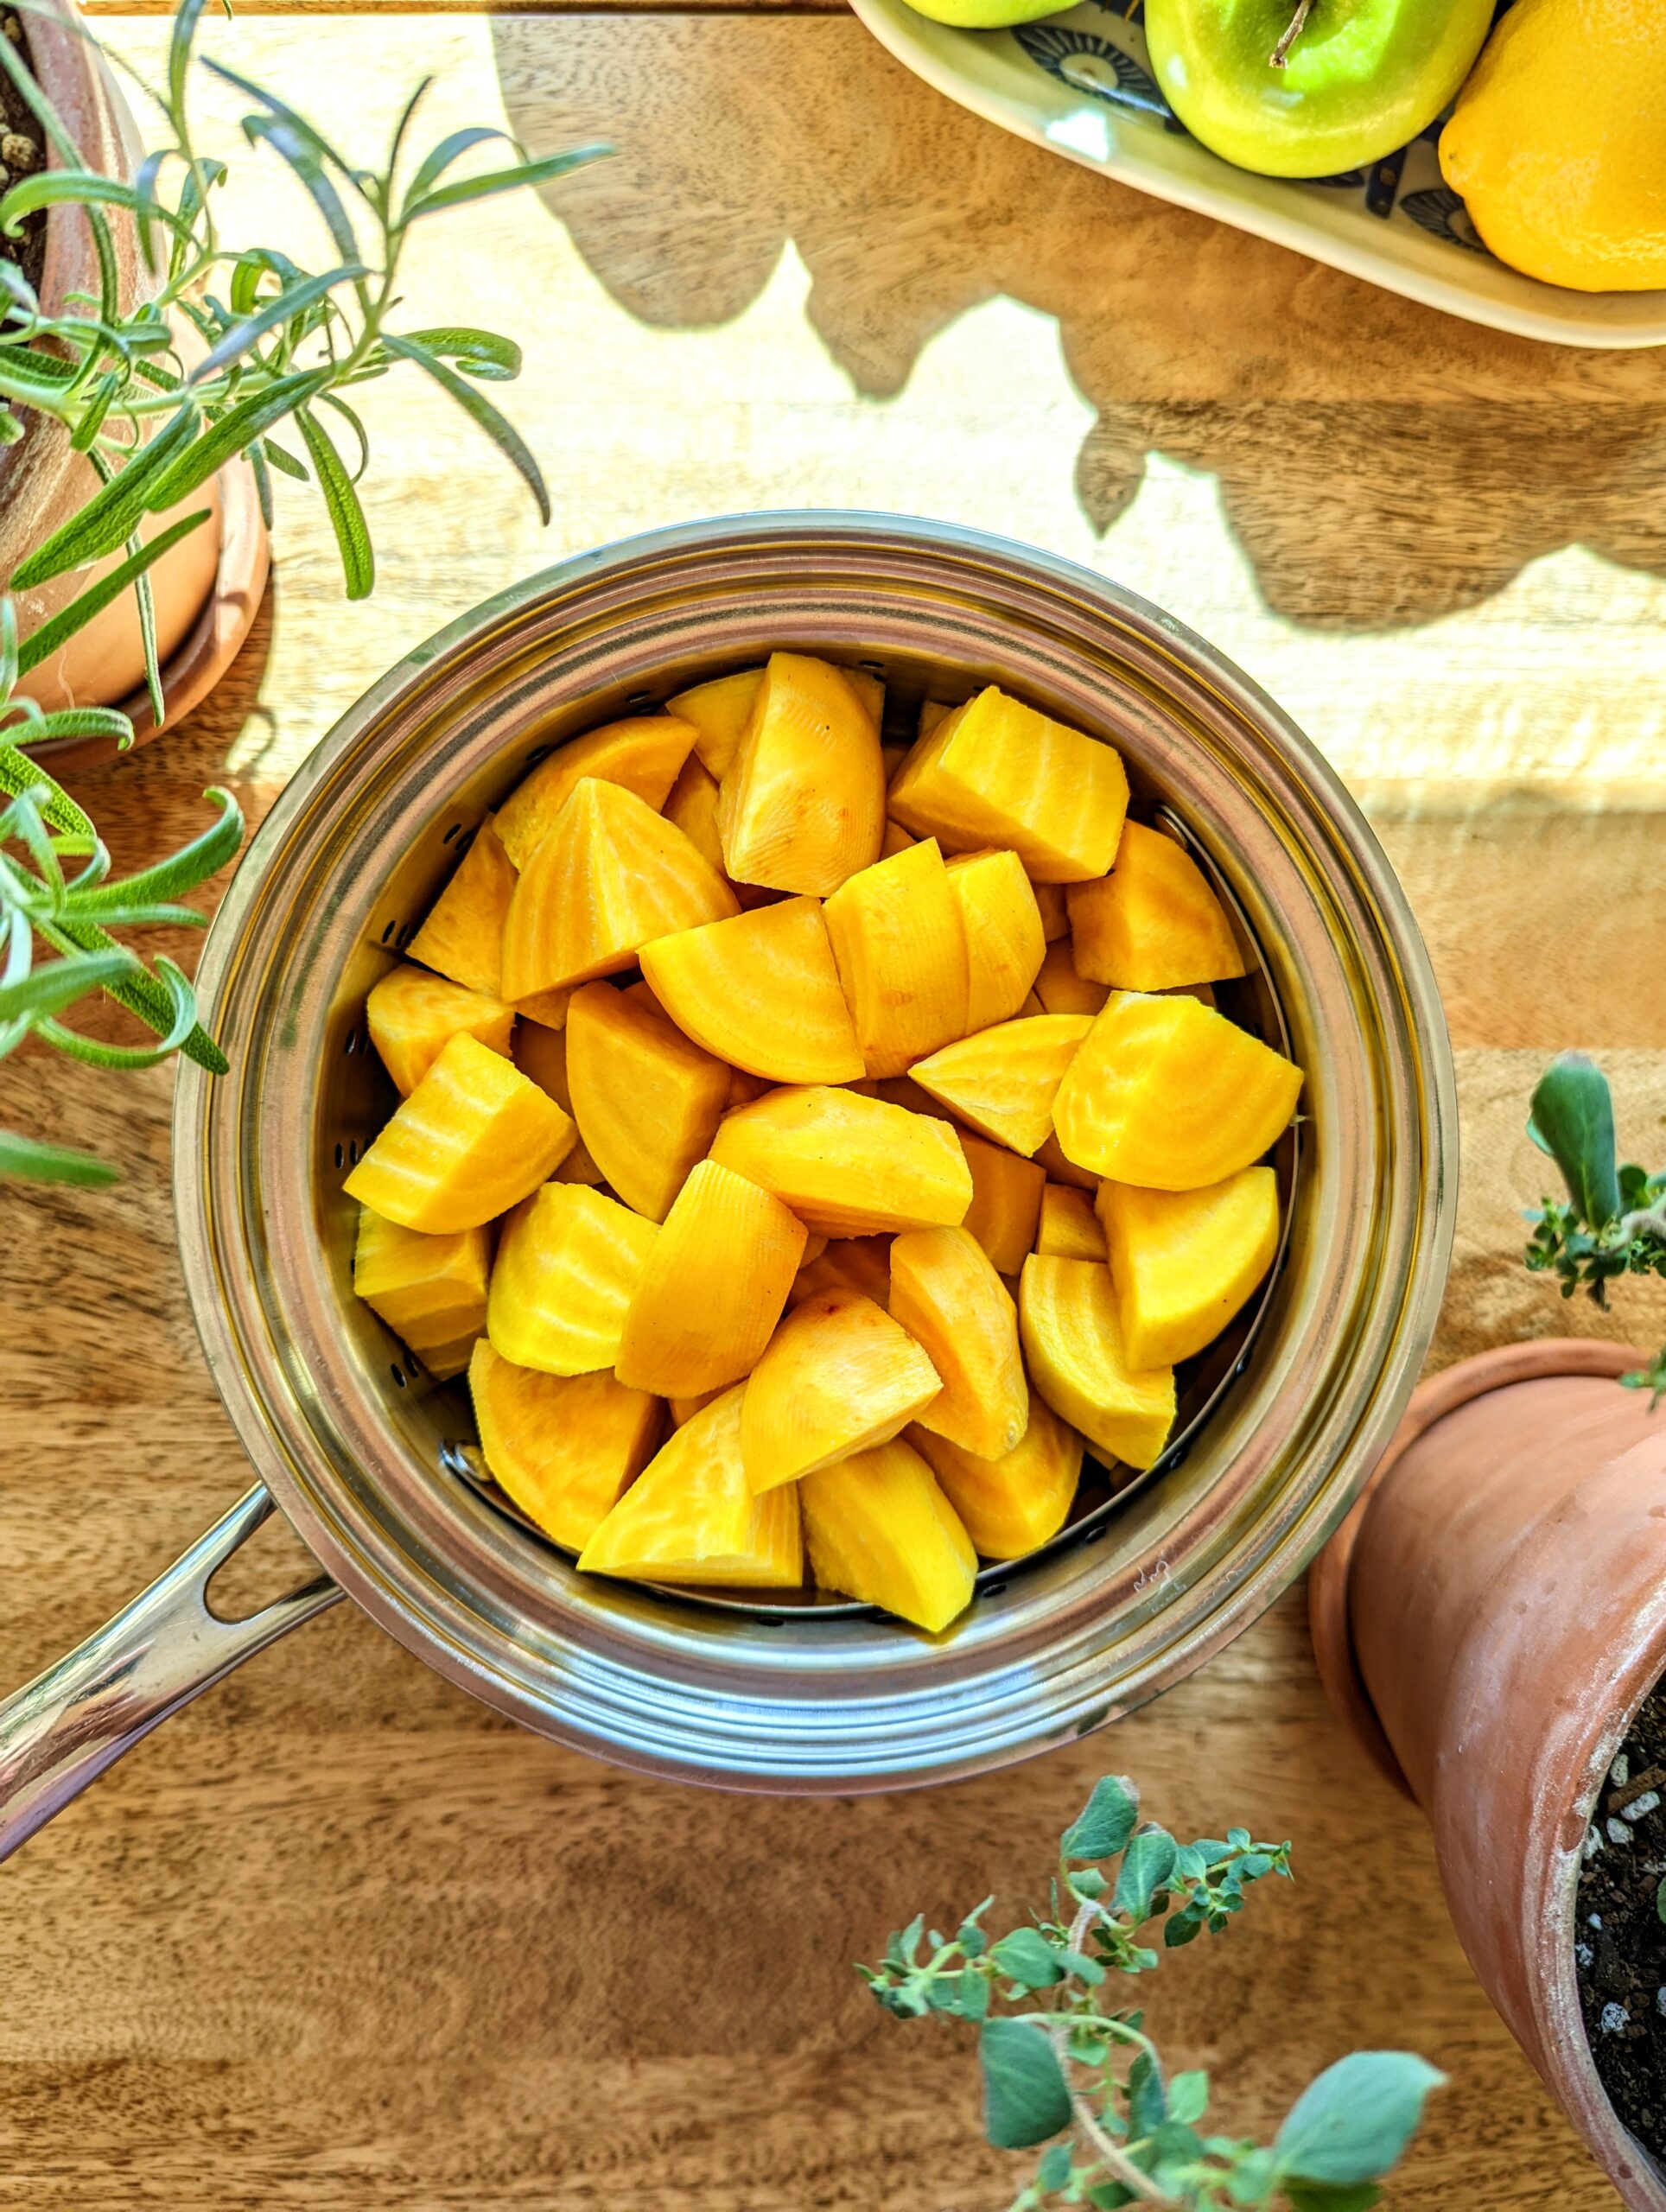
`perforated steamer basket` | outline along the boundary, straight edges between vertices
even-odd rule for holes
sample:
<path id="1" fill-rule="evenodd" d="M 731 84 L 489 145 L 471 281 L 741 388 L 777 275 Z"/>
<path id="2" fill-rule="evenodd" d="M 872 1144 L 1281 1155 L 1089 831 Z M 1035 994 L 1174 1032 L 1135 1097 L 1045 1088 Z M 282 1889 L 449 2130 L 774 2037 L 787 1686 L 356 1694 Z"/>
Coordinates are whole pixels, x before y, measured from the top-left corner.
<path id="1" fill-rule="evenodd" d="M 563 563 L 463 617 L 392 671 L 336 727 L 290 783 L 239 866 L 207 942 L 199 982 L 234 1067 L 216 1083 L 181 1065 L 174 1132 L 183 1263 L 208 1363 L 262 1485 L 117 1623 L 0 1710 L 0 1850 L 28 1832 L 167 1711 L 343 1590 L 441 1673 L 541 1734 L 639 1770 L 748 1789 L 850 1792 L 962 1776 L 1080 1736 L 1178 1681 L 1267 1607 L 1335 1527 L 1398 1419 L 1432 1332 L 1452 1235 L 1455 1105 L 1451 1057 L 1427 956 L 1391 869 L 1326 763 L 1262 693 L 1176 621 L 1093 574 L 1030 550 L 940 524 L 879 517 L 784 513 L 672 528 Z M 904 724 L 925 696 L 956 698 L 991 680 L 1120 748 L 1135 785 L 1205 856 L 1262 958 L 1254 1007 L 1307 1071 L 1299 1142 L 1281 1155 L 1291 1220 L 1274 1287 L 1181 1452 L 1150 1482 L 1090 1514 L 1033 1560 L 985 1574 L 971 1611 L 938 1639 L 858 1608 L 715 1604 L 581 1575 L 470 1478 L 459 1389 L 434 1385 L 350 1291 L 353 1210 L 340 1185 L 390 1103 L 362 1026 L 365 994 L 419 921 L 467 836 L 543 747 L 786 645 L 877 670 Z M 206 1574 L 266 1510 L 270 1497 L 326 1570 L 317 1583 L 246 1622 L 221 1624 L 203 1605 Z"/>

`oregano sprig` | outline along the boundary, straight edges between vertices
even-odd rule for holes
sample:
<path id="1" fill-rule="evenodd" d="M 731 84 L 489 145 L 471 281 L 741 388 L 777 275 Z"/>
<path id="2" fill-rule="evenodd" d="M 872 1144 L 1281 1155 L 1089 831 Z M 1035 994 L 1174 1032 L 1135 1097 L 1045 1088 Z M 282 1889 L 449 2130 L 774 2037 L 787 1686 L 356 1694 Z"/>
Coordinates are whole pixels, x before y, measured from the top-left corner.
<path id="1" fill-rule="evenodd" d="M 1568 1194 L 1566 1205 L 1548 1197 L 1525 1217 L 1534 1230 L 1523 1256 L 1529 1271 L 1555 1273 L 1566 1299 L 1581 1290 L 1606 1311 L 1610 1283 L 1627 1274 L 1666 1276 L 1666 1174 L 1619 1161 L 1611 1089 L 1606 1076 L 1586 1054 L 1572 1052 L 1560 1055 L 1541 1078 L 1533 1094 L 1528 1135 L 1557 1164 Z M 1666 1395 L 1666 1346 L 1647 1367 L 1622 1378 L 1629 1387 L 1649 1389 L 1653 1408 Z"/>
<path id="2" fill-rule="evenodd" d="M 995 1937 L 983 1925 L 995 1900 L 987 1897 L 946 1937 L 919 1918 L 891 1940 L 878 1967 L 858 1968 L 880 2004 L 903 2020 L 939 2015 L 976 2025 L 983 2082 L 985 2134 L 1004 2150 L 1047 2146 L 1011 2212 L 1060 2203 L 1107 2209 L 1133 2204 L 1204 2212 L 1286 2204 L 1295 2212 L 1365 2212 L 1418 2124 L 1427 2095 L 1443 2078 L 1419 2057 L 1393 2051 L 1356 2053 L 1322 2072 L 1291 2109 L 1270 2145 L 1205 2130 L 1211 2084 L 1200 2069 L 1167 2074 L 1140 2009 L 1119 2001 L 1116 1981 L 1155 1969 L 1161 1954 L 1146 1938 L 1159 1923 L 1167 1950 L 1228 1927 L 1250 1887 L 1270 1875 L 1290 1879 L 1290 1844 L 1256 1844 L 1244 1829 L 1187 1844 L 1139 1816 L 1137 1791 L 1126 1777 L 1105 1777 L 1062 1839 L 1046 1912 Z"/>

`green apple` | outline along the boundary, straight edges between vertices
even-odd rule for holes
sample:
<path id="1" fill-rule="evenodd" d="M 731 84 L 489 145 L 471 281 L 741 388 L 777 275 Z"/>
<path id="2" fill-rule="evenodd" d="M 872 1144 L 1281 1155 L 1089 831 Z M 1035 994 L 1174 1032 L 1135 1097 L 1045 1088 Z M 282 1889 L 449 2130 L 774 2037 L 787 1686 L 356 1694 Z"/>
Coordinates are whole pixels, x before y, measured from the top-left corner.
<path id="1" fill-rule="evenodd" d="M 957 28 L 978 30 L 1002 29 L 1059 13 L 1071 0 L 908 0 L 915 11 L 939 22 Z"/>
<path id="2" fill-rule="evenodd" d="M 1453 98 L 1475 60 L 1492 22 L 1495 0 L 1310 0 L 1303 15 L 1294 0 L 1147 0 L 1145 20 L 1154 74 L 1174 113 L 1205 146 L 1245 169 L 1287 178 L 1329 175 L 1372 163 L 1415 137 Z"/>

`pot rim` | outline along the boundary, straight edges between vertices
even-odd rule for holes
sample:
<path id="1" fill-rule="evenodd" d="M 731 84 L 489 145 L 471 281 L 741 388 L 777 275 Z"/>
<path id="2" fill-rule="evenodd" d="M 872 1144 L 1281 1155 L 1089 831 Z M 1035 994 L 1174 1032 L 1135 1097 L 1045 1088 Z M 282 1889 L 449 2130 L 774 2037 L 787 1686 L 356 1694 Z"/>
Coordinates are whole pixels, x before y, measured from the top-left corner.
<path id="1" fill-rule="evenodd" d="M 1425 1377 L 1412 1395 L 1405 1415 L 1381 1457 L 1367 1477 L 1345 1520 L 1310 1567 L 1307 1592 L 1309 1629 L 1316 1665 L 1332 1709 L 1389 1784 L 1414 1803 L 1415 1797 L 1377 1716 L 1355 1654 L 1350 1617 L 1350 1585 L 1353 1554 L 1373 1495 L 1408 1449 L 1444 1418 L 1482 1396 L 1526 1381 L 1567 1375 L 1617 1378 L 1644 1363 L 1643 1353 L 1607 1340 L 1560 1337 L 1525 1340 L 1489 1348 Z"/>
<path id="2" fill-rule="evenodd" d="M 240 1068 L 217 1090 L 188 1065 L 175 1090 L 176 1195 L 185 1275 L 212 1371 L 249 1453 L 306 1543 L 377 1620 L 430 1665 L 538 1732 L 641 1770 L 747 1789 L 852 1792 L 963 1776 L 1075 1738 L 1180 1679 L 1265 1609 L 1322 1543 L 1402 1409 L 1434 1324 L 1455 1211 L 1455 1075 L 1428 956 L 1382 849 L 1328 764 L 1256 685 L 1174 620 L 1090 569 L 982 533 L 904 517 L 790 512 L 677 525 L 563 562 L 460 618 L 375 683 L 301 767 L 243 859 L 205 948 L 198 988 L 241 1043 Z M 421 1407 L 386 1389 L 386 1354 L 342 1343 L 359 1328 L 326 1260 L 327 1144 L 365 1123 L 321 1125 L 321 1091 L 348 1043 L 348 961 L 395 957 L 399 899 L 430 899 L 440 847 L 499 799 L 531 736 L 562 734 L 633 707 L 643 682 L 676 690 L 775 645 L 886 656 L 907 701 L 929 668 L 1002 681 L 1163 768 L 1148 779 L 1207 835 L 1226 836 L 1225 793 L 1240 885 L 1255 865 L 1297 911 L 1287 921 L 1253 882 L 1252 928 L 1287 931 L 1275 989 L 1300 987 L 1316 1145 L 1308 1233 L 1278 1325 L 1267 1328 L 1187 1466 L 1130 1504 L 1105 1543 L 990 1587 L 951 1636 L 930 1645 L 889 1624 L 838 1619 L 807 1637 L 796 1618 L 715 1630 L 663 1598 L 527 1563 L 526 1539 L 461 1484 L 444 1484 L 410 1442 Z"/>

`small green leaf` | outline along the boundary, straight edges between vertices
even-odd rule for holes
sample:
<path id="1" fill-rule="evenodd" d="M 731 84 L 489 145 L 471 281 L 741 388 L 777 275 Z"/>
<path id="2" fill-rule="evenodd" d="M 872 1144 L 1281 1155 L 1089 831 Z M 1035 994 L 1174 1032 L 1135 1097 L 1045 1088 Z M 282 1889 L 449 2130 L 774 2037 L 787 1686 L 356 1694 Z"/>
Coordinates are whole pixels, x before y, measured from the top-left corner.
<path id="1" fill-rule="evenodd" d="M 1037 2167 L 1035 2184 L 1038 2189 L 1050 2192 L 1063 2190 L 1070 2181 L 1072 2162 L 1071 2147 L 1068 2143 L 1053 2143 L 1044 2153 Z"/>
<path id="2" fill-rule="evenodd" d="M 24 640 L 19 650 L 20 666 L 25 674 L 56 652 L 63 644 L 112 601 L 192 531 L 208 519 L 211 510 L 205 508 L 181 519 L 147 541 L 141 550 L 99 579 Z"/>
<path id="3" fill-rule="evenodd" d="M 40 1021 L 58 1013 L 93 991 L 130 974 L 139 964 L 133 955 L 118 947 L 99 954 L 67 956 L 34 969 L 29 975 L 10 983 L 0 983 L 0 1025 L 16 1020 Z"/>
<path id="4" fill-rule="evenodd" d="M 1427 2097 L 1446 2078 L 1420 2057 L 1398 2051 L 1369 2051 L 1351 2054 L 1322 2072 L 1297 2101 L 1279 2131 L 1273 2147 L 1279 2173 L 1308 2182 L 1353 2185 L 1377 2181 L 1396 2163 L 1420 2120 Z"/>
<path id="5" fill-rule="evenodd" d="M 1282 2183 L 1281 2192 L 1294 2212 L 1366 2212 L 1381 2199 L 1383 2192 L 1377 2183 L 1337 2184 L 1307 2182 L 1292 2177 Z"/>
<path id="6" fill-rule="evenodd" d="M 75 899 L 76 914 L 107 923 L 111 909 L 149 902 L 169 901 L 210 878 L 234 855 L 241 842 L 244 826 L 241 810 L 230 793 L 219 787 L 210 787 L 204 796 L 220 808 L 219 820 L 195 839 L 154 867 L 107 883 Z"/>
<path id="7" fill-rule="evenodd" d="M 194 385 L 206 382 L 255 346 L 269 332 L 296 319 L 304 309 L 344 283 L 356 282 L 369 273 L 366 266 L 355 260 L 329 271 L 304 278 L 264 302 L 258 311 L 238 321 L 192 371 L 190 381 Z"/>
<path id="8" fill-rule="evenodd" d="M 1572 1202 L 1587 1227 L 1599 1231 L 1617 1217 L 1621 1208 L 1612 1093 L 1606 1078 L 1587 1054 L 1567 1052 L 1555 1059 L 1533 1090 L 1528 1134 L 1557 1163 Z"/>
<path id="9" fill-rule="evenodd" d="M 1656 1889 L 1655 1903 L 1657 1918 L 1663 1923 L 1666 1924 L 1666 1880 L 1663 1880 Z"/>
<path id="10" fill-rule="evenodd" d="M 429 190 L 409 196 L 400 219 L 404 226 L 429 215 L 515 189 L 550 183 L 614 150 L 605 143 L 594 143 L 462 180 Z"/>
<path id="11" fill-rule="evenodd" d="M 1138 1792 L 1132 1782 L 1124 1777 L 1107 1776 L 1097 1782 L 1084 1808 L 1061 1838 L 1061 1854 L 1069 1859 L 1097 1860 L 1114 1857 L 1122 1850 L 1134 1831 L 1138 1817 Z"/>
<path id="12" fill-rule="evenodd" d="M 86 1187 L 104 1187 L 119 1179 L 119 1169 L 89 1154 L 43 1143 L 0 1128 L 0 1179 L 75 1185 Z"/>
<path id="13" fill-rule="evenodd" d="M 1000 1972 L 1027 1991 L 1054 1986 L 1065 1979 L 1065 1970 L 1053 1948 L 1035 1928 L 1020 1926 L 993 1944 L 989 1956 Z"/>
<path id="14" fill-rule="evenodd" d="M 464 378 L 437 356 L 410 339 L 384 333 L 382 342 L 390 353 L 416 362 L 496 443 L 530 488 L 543 522 L 547 525 L 551 519 L 551 507 L 544 479 L 529 448 L 509 420 Z"/>
<path id="15" fill-rule="evenodd" d="M 374 586 L 374 555 L 362 509 L 348 474 L 326 430 L 304 407 L 295 415 L 322 493 L 340 556 L 348 600 L 358 600 L 368 596 Z"/>
<path id="16" fill-rule="evenodd" d="M 979 2053 L 984 2083 L 986 2136 L 992 2146 L 1001 2149 L 1021 2149 L 1045 2141 L 1068 2126 L 1072 2113 L 1070 2094 L 1050 2039 L 1043 2029 L 1030 2023 L 1002 2018 L 986 2020 L 980 2030 Z"/>
<path id="17" fill-rule="evenodd" d="M 116 550 L 125 543 L 145 513 L 150 490 L 195 436 L 200 417 L 194 401 L 187 401 L 137 453 L 57 530 L 20 563 L 11 580 L 13 588 L 30 588 Z M 24 657 L 23 669 L 36 664 Z"/>
<path id="18" fill-rule="evenodd" d="M 1208 2108 L 1209 2079 L 1206 2071 L 1187 2070 L 1176 2074 L 1169 2086 L 1168 2097 L 1169 2115 L 1173 2120 L 1191 2126 L 1200 2120 Z"/>
<path id="19" fill-rule="evenodd" d="M 1113 1910 L 1127 1916 L 1135 1927 L 1148 1916 L 1153 1898 L 1173 1876 L 1177 1847 L 1174 1839 L 1160 1827 L 1152 1827 L 1134 1835 L 1126 1847 L 1112 1903 Z"/>
<path id="20" fill-rule="evenodd" d="M 1150 2138 L 1168 2117 L 1167 2096 L 1160 2069 L 1148 2051 L 1138 2051 L 1129 2069 L 1127 2084 L 1131 2134 L 1141 2138 Z"/>

